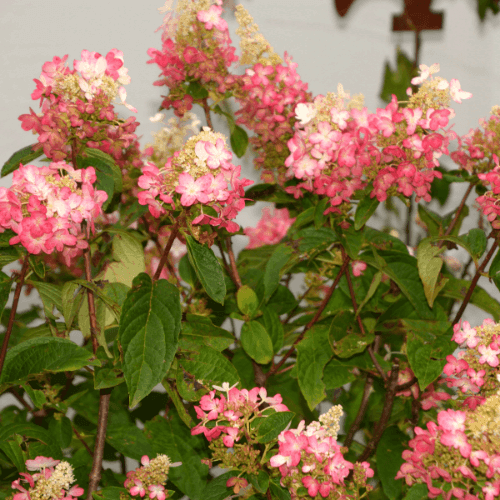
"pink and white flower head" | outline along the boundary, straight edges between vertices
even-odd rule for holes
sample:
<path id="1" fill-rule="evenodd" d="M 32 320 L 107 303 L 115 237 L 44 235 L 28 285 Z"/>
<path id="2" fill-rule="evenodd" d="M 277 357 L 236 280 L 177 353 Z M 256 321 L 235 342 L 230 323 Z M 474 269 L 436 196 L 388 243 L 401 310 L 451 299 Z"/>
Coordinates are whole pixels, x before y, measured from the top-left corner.
<path id="1" fill-rule="evenodd" d="M 223 135 L 212 131 L 205 126 L 202 131 L 189 139 L 181 150 L 174 153 L 161 169 L 151 163 L 146 164 L 142 170 L 143 174 L 138 181 L 139 186 L 147 191 L 138 192 L 138 199 L 140 204 L 149 206 L 150 213 L 158 218 L 179 204 L 183 207 L 195 207 L 192 224 L 205 224 L 222 227 L 233 233 L 240 227 L 232 221 L 244 206 L 244 187 L 253 182 L 246 179 L 240 179 L 241 167 L 231 163 L 232 154 L 228 149 Z M 212 208 L 218 213 L 218 217 L 205 214 L 203 210 L 204 205 Z"/>

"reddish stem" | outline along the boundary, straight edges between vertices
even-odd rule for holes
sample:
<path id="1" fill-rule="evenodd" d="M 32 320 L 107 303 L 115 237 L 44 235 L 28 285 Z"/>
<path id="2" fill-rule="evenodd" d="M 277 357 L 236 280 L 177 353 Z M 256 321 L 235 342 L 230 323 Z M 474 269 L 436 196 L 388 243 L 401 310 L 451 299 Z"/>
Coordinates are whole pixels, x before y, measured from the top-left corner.
<path id="1" fill-rule="evenodd" d="M 498 246 L 496 239 L 490 250 L 481 264 L 478 268 L 472 280 L 465 297 L 452 323 L 457 324 L 460 320 L 464 311 L 470 300 L 474 290 L 480 277 L 486 266 L 490 260 L 493 256 Z M 490 234 L 490 238 L 493 233 Z"/>
<path id="2" fill-rule="evenodd" d="M 159 279 L 164 266 L 167 262 L 168 256 L 174 241 L 178 233 L 180 224 L 181 222 L 181 218 L 178 218 L 173 226 L 168 240 L 166 244 L 165 249 L 159 263 L 153 278 L 153 282 Z"/>
<path id="3" fill-rule="evenodd" d="M 96 440 L 94 449 L 92 469 L 89 478 L 89 487 L 87 495 L 87 500 L 93 500 L 92 492 L 97 491 L 101 477 L 102 463 L 103 459 L 107 425 L 109 409 L 109 405 L 111 393 L 111 389 L 101 389 L 100 394 L 99 409 Z"/>
<path id="4" fill-rule="evenodd" d="M 202 106 L 204 110 L 207 123 L 211 130 L 215 130 L 213 128 L 213 126 L 210 113 L 210 108 L 208 105 L 207 98 L 204 98 L 202 101 Z"/>
<path id="5" fill-rule="evenodd" d="M 237 289 L 241 288 L 242 284 L 237 268 L 234 253 L 232 249 L 232 246 L 230 237 L 229 237 L 227 238 L 226 239 L 226 244 L 227 250 L 229 257 L 233 282 L 235 283 Z"/>
<path id="6" fill-rule="evenodd" d="M 315 315 L 314 316 L 297 338 L 293 344 L 278 363 L 271 368 L 266 374 L 266 379 L 275 374 L 276 374 L 290 356 L 291 356 L 295 349 L 297 344 L 304 338 L 305 334 L 318 320 L 324 310 L 330 299 L 343 274 L 344 274 L 350 261 L 350 257 L 346 257 L 333 283 L 327 292 Z"/>
<path id="7" fill-rule="evenodd" d="M 2 347 L 0 354 L 0 378 L 3 369 L 9 341 L 12 332 L 22 287 L 23 287 L 25 278 L 29 265 L 29 255 L 26 255 L 22 266 L 17 285 L 15 291 L 11 310 L 8 323 L 3 342 Z"/>

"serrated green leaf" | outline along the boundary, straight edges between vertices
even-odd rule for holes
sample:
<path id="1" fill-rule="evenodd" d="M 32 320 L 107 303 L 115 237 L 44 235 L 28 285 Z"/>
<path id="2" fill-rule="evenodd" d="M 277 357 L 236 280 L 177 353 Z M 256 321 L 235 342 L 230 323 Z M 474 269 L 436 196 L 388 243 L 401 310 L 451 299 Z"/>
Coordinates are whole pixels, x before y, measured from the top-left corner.
<path id="1" fill-rule="evenodd" d="M 272 480 L 271 480 L 269 484 L 269 488 L 271 493 L 271 496 L 272 500 L 291 500 L 291 496 L 288 490 L 282 487 L 279 483 Z"/>
<path id="2" fill-rule="evenodd" d="M 242 325 L 240 341 L 243 348 L 247 354 L 259 364 L 268 364 L 273 358 L 274 353 L 273 348 L 273 344 L 268 332 L 266 330 L 258 321 L 250 321 Z"/>
<path id="3" fill-rule="evenodd" d="M 160 280 L 153 282 L 147 274 L 141 273 L 133 280 L 133 287 L 128 294 L 122 309 L 119 333 L 119 339 L 123 352 L 123 369 L 130 397 L 130 407 L 134 406 L 150 393 L 153 388 L 160 382 L 169 369 L 177 350 L 180 328 L 181 317 L 180 296 L 177 288 L 165 280 Z"/>
<path id="4" fill-rule="evenodd" d="M 53 313 L 54 307 L 59 311 L 62 312 L 62 286 L 57 285 L 38 281 L 27 280 L 27 284 L 28 283 L 34 286 L 37 290 L 43 303 L 46 316 L 52 319 L 56 319 Z"/>
<path id="5" fill-rule="evenodd" d="M 425 344 L 419 339 L 414 337 L 407 339 L 407 352 L 408 360 L 413 371 L 418 380 L 419 386 L 422 391 L 426 389 L 428 385 L 435 381 L 441 374 L 446 363 L 446 360 L 437 360 L 431 358 L 433 348 L 431 344 Z"/>
<path id="6" fill-rule="evenodd" d="M 486 249 L 487 245 L 487 239 L 486 235 L 482 229 L 476 228 L 470 230 L 467 234 L 459 236 L 466 241 L 470 249 L 470 253 L 473 258 L 477 260 L 482 256 Z"/>
<path id="7" fill-rule="evenodd" d="M 32 149 L 36 144 L 34 144 L 25 147 L 19 150 L 12 155 L 3 166 L 1 172 L 1 178 L 13 172 L 18 169 L 21 163 L 25 165 L 39 157 L 43 154 L 43 149 L 41 148 L 34 152 Z"/>
<path id="8" fill-rule="evenodd" d="M 317 230 L 322 227 L 327 219 L 327 216 L 323 215 L 326 209 L 329 202 L 329 198 L 325 197 L 320 200 L 314 208 L 314 226 Z"/>
<path id="9" fill-rule="evenodd" d="M 307 402 L 308 406 L 312 410 L 322 401 L 326 398 L 325 387 L 323 380 L 323 371 L 326 364 L 331 358 L 333 354 L 329 341 L 329 330 L 328 326 L 320 325 L 316 325 L 306 333 L 304 338 L 297 346 L 297 362 L 298 382 L 302 393 Z"/>
<path id="10" fill-rule="evenodd" d="M 190 81 L 186 88 L 186 93 L 191 96 L 196 100 L 206 99 L 209 95 L 207 90 L 205 89 L 200 81 Z"/>
<path id="11" fill-rule="evenodd" d="M 408 99 L 406 92 L 407 88 L 411 86 L 411 80 L 414 75 L 413 64 L 409 57 L 397 47 L 397 59 L 394 71 L 391 66 L 386 61 L 383 86 L 379 97 L 386 102 L 390 102 L 393 94 L 395 94 L 400 102 Z"/>
<path id="12" fill-rule="evenodd" d="M 428 305 L 422 283 L 419 276 L 417 265 L 417 259 L 407 254 L 401 252 L 387 251 L 375 251 L 373 258 L 365 253 L 363 255 L 363 260 L 372 266 L 378 269 L 389 276 L 398 286 L 403 294 L 406 296 L 422 319 L 433 319 L 433 314 Z"/>
<path id="13" fill-rule="evenodd" d="M 197 276 L 195 270 L 189 261 L 188 255 L 186 253 L 181 259 L 179 263 L 178 269 L 182 280 L 189 284 L 193 289 L 199 281 Z"/>
<path id="14" fill-rule="evenodd" d="M 67 281 L 63 286 L 61 295 L 62 311 L 64 317 L 67 330 L 71 329 L 74 320 L 81 307 L 84 296 L 83 288 L 79 285 L 71 281 Z"/>
<path id="15" fill-rule="evenodd" d="M 277 438 L 280 433 L 285 429 L 295 416 L 295 413 L 291 412 L 277 412 L 265 418 L 260 425 L 258 429 L 257 441 L 260 443 L 267 443 Z"/>
<path id="16" fill-rule="evenodd" d="M 109 368 L 105 367 L 99 369 L 99 368 L 94 371 L 94 389 L 97 390 L 114 387 L 124 382 L 125 380 L 122 370 L 118 368 Z"/>
<path id="17" fill-rule="evenodd" d="M 202 500 L 223 500 L 230 496 L 233 492 L 232 488 L 228 488 L 226 485 L 227 481 L 232 477 L 237 475 L 236 471 L 230 471 L 216 477 L 210 482 L 207 485 L 203 492 Z"/>
<path id="18" fill-rule="evenodd" d="M 92 361 L 93 356 L 90 352 L 66 339 L 52 337 L 54 338 L 36 338 L 22 343 L 10 349 L 7 353 L 0 383 L 12 385 L 26 381 L 32 376 L 48 372 L 75 371 L 87 365 L 100 365 L 99 360 Z"/>
<path id="19" fill-rule="evenodd" d="M 210 248 L 197 242 L 193 237 L 187 235 L 186 240 L 189 258 L 190 262 L 196 273 L 207 294 L 216 302 L 223 305 L 226 292 L 226 288 L 223 273 L 219 262 Z"/>
<path id="20" fill-rule="evenodd" d="M 191 357 L 181 358 L 179 361 L 181 365 L 186 371 L 194 376 L 196 380 L 202 380 L 208 385 L 222 385 L 225 381 L 232 385 L 239 382 L 239 376 L 237 371 L 230 361 L 219 352 L 207 346 L 202 346 L 198 352 L 194 352 Z"/>
<path id="21" fill-rule="evenodd" d="M 62 449 L 69 447 L 71 443 L 73 432 L 71 421 L 65 416 L 59 414 L 60 418 L 54 418 L 50 421 L 49 426 L 49 431 L 54 438 L 58 444 Z"/>
<path id="22" fill-rule="evenodd" d="M 186 350 L 199 350 L 205 345 L 211 347 L 216 350 L 222 351 L 230 346 L 235 340 L 233 335 L 226 330 L 216 326 L 206 317 L 194 315 L 188 315 L 188 321 L 182 323 L 182 330 L 179 342 L 179 348 Z"/>
<path id="23" fill-rule="evenodd" d="M 417 251 L 417 262 L 419 275 L 422 281 L 425 295 L 429 305 L 432 309 L 434 301 L 447 282 L 447 278 L 440 277 L 440 272 L 443 264 L 443 260 L 439 256 L 445 249 L 431 245 L 431 237 L 420 240 Z"/>
<path id="24" fill-rule="evenodd" d="M 0 443 L 0 450 L 4 452 L 7 457 L 10 461 L 16 468 L 20 472 L 26 472 L 25 462 L 28 458 L 27 453 L 23 451 L 19 442 L 15 439 L 10 439 Z"/>
<path id="25" fill-rule="evenodd" d="M 264 495 L 268 489 L 270 480 L 269 476 L 263 469 L 259 470 L 257 475 L 253 474 L 249 474 L 248 477 L 249 482 L 254 486 L 255 490 Z"/>

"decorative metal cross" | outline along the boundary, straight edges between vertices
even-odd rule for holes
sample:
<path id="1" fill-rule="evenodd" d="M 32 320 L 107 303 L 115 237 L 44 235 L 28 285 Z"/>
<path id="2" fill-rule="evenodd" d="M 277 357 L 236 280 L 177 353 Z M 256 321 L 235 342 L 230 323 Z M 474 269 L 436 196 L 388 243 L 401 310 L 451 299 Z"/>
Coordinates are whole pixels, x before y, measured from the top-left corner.
<path id="1" fill-rule="evenodd" d="M 420 32 L 426 30 L 438 30 L 442 29 L 443 23 L 443 12 L 432 12 L 430 8 L 431 0 L 404 0 L 404 12 L 400 15 L 393 16 L 393 31 L 411 31 Z M 355 0 L 335 0 L 336 10 L 341 17 L 344 17 Z"/>

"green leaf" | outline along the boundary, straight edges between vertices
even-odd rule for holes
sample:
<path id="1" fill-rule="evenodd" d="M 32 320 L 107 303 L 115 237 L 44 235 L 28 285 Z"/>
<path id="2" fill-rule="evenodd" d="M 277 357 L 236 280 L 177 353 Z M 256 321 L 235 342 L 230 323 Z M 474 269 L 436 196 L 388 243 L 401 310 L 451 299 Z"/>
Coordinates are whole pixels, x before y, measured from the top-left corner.
<path id="1" fill-rule="evenodd" d="M 326 365 L 323 372 L 323 380 L 326 390 L 332 390 L 340 387 L 356 379 L 356 376 L 352 372 L 353 367 L 348 365 L 343 364 L 343 360 L 339 360 L 333 357 Z"/>
<path id="2" fill-rule="evenodd" d="M 268 364 L 273 358 L 274 353 L 272 340 L 265 328 L 258 321 L 250 321 L 242 325 L 240 341 L 243 348 L 247 354 L 259 364 Z"/>
<path id="3" fill-rule="evenodd" d="M 43 149 L 41 148 L 34 152 L 32 148 L 37 144 L 33 144 L 25 147 L 19 150 L 12 155 L 3 166 L 1 172 L 1 178 L 13 172 L 18 169 L 21 163 L 24 165 L 28 164 L 43 154 Z"/>
<path id="4" fill-rule="evenodd" d="M 20 440 L 22 443 L 22 439 L 10 439 L 0 443 L 0 450 L 3 451 L 12 464 L 14 465 L 19 472 L 26 472 L 25 462 L 28 458 L 27 453 L 22 450 Z"/>
<path id="5" fill-rule="evenodd" d="M 198 100 L 206 99 L 209 95 L 208 92 L 203 86 L 201 82 L 197 80 L 198 81 L 192 81 L 187 85 L 186 92 L 189 95 L 193 97 L 193 99 Z"/>
<path id="6" fill-rule="evenodd" d="M 130 407 L 134 406 L 150 393 L 153 388 L 160 382 L 169 369 L 177 350 L 180 328 L 181 317 L 180 296 L 177 288 L 165 280 L 152 281 L 146 273 L 141 273 L 133 280 L 133 287 L 128 294 L 122 309 L 119 333 L 119 339 L 123 352 L 123 369 L 130 397 Z"/>
<path id="7" fill-rule="evenodd" d="M 207 484 L 202 496 L 203 500 L 223 500 L 230 496 L 233 492 L 232 488 L 229 488 L 225 485 L 230 478 L 238 475 L 237 471 L 229 471 L 215 478 Z"/>
<path id="8" fill-rule="evenodd" d="M 234 336 L 226 330 L 212 324 L 209 318 L 196 315 L 187 315 L 187 322 L 182 322 L 182 330 L 179 342 L 179 348 L 186 350 L 198 350 L 203 348 L 203 346 L 208 346 L 221 352 L 235 342 Z"/>
<path id="9" fill-rule="evenodd" d="M 473 258 L 477 260 L 482 256 L 486 249 L 487 245 L 487 238 L 483 230 L 477 228 L 473 228 L 468 233 L 459 237 L 466 242 L 470 249 L 470 253 Z"/>
<path id="10" fill-rule="evenodd" d="M 264 277 L 264 299 L 267 303 L 268 300 L 276 290 L 279 284 L 281 277 L 283 268 L 287 265 L 291 258 L 294 250 L 289 246 L 282 244 L 277 246 L 266 266 Z"/>
<path id="11" fill-rule="evenodd" d="M 61 295 L 62 311 L 64 317 L 67 330 L 70 330 L 77 314 L 81 307 L 84 296 L 83 289 L 77 284 L 71 281 L 69 281 L 64 284 Z"/>
<path id="12" fill-rule="evenodd" d="M 260 469 L 257 475 L 254 474 L 248 475 L 249 482 L 254 486 L 255 490 L 260 493 L 265 494 L 269 486 L 270 479 L 268 474 L 264 470 Z"/>
<path id="13" fill-rule="evenodd" d="M 285 286 L 280 284 L 275 293 L 271 297 L 268 302 L 267 307 L 272 309 L 279 315 L 285 314 L 289 312 L 294 309 L 297 305 L 297 301 L 292 292 Z"/>
<path id="14" fill-rule="evenodd" d="M 308 406 L 312 410 L 322 401 L 326 398 L 325 387 L 323 380 L 323 371 L 326 364 L 331 358 L 333 354 L 329 342 L 329 330 L 328 326 L 320 325 L 316 325 L 308 331 L 307 331 L 304 338 L 297 346 L 297 362 L 298 382 L 302 393 L 307 402 Z"/>
<path id="15" fill-rule="evenodd" d="M 169 480 L 186 495 L 192 500 L 207 500 L 214 497 L 205 496 L 204 491 L 208 474 L 208 466 L 201 463 L 201 459 L 210 456 L 204 436 L 192 436 L 190 431 L 175 412 L 169 412 L 166 418 L 158 416 L 145 424 L 144 434 L 150 439 L 154 454 L 167 454 L 172 462 L 182 462 L 181 466 L 169 469 Z"/>
<path id="16" fill-rule="evenodd" d="M 410 58 L 402 51 L 397 47 L 397 61 L 394 71 L 387 61 L 386 61 L 383 85 L 380 95 L 380 98 L 386 102 L 390 102 L 393 94 L 395 94 L 399 101 L 405 101 L 409 98 L 406 93 L 407 88 L 411 86 L 411 80 L 413 76 L 417 76 L 414 73 L 413 64 Z"/>
<path id="17" fill-rule="evenodd" d="M 179 416 L 188 428 L 194 428 L 195 424 L 186 409 L 178 392 L 169 384 L 167 380 L 163 380 L 162 384 L 171 400 L 173 402 Z"/>
<path id="18" fill-rule="evenodd" d="M 7 384 L 11 385 L 25 381 L 32 376 L 48 372 L 75 371 L 87 365 L 94 365 L 99 366 L 100 362 L 96 360 L 92 361 L 93 354 L 67 339 L 52 337 L 54 338 L 36 338 L 22 343 L 10 349 L 7 353 L 3 370 L 0 380 L 0 384 Z"/>
<path id="19" fill-rule="evenodd" d="M 485 20 L 486 16 L 488 10 L 491 10 L 492 14 L 495 15 L 500 11 L 500 8 L 496 0 L 477 0 L 477 9 L 479 17 L 482 22 Z"/>
<path id="20" fill-rule="evenodd" d="M 272 480 L 271 480 L 269 484 L 269 488 L 271 493 L 271 498 L 274 500 L 291 500 L 291 497 L 289 491 L 285 488 L 282 487 L 279 483 Z"/>
<path id="21" fill-rule="evenodd" d="M 408 360 L 413 371 L 418 380 L 420 389 L 424 391 L 428 385 L 435 381 L 441 374 L 446 363 L 446 360 L 436 360 L 431 358 L 433 349 L 432 344 L 424 344 L 421 340 L 416 337 L 410 338 L 407 339 L 407 352 Z"/>
<path id="22" fill-rule="evenodd" d="M 103 367 L 105 368 L 96 369 L 94 372 L 94 389 L 97 390 L 114 387 L 121 384 L 125 381 L 123 373 L 119 368 L 111 368 Z"/>
<path id="23" fill-rule="evenodd" d="M 193 289 L 198 282 L 198 279 L 195 271 L 193 267 L 189 261 L 188 255 L 186 253 L 181 259 L 179 263 L 178 268 L 181 279 L 187 283 L 188 283 Z"/>
<path id="24" fill-rule="evenodd" d="M 371 198 L 368 192 L 361 200 L 358 205 L 355 213 L 354 222 L 354 229 L 357 231 L 361 229 L 375 212 L 380 203 L 376 197 Z"/>
<path id="25" fill-rule="evenodd" d="M 430 307 L 432 308 L 434 301 L 448 280 L 442 276 L 440 279 L 440 272 L 444 261 L 439 256 L 444 250 L 444 248 L 439 248 L 431 244 L 431 237 L 421 240 L 418 246 L 417 253 L 418 272 L 423 284 L 425 296 Z"/>
<path id="26" fill-rule="evenodd" d="M 10 293 L 12 286 L 12 282 L 9 278 L 9 280 L 5 280 L 1 282 L 0 283 L 0 320 L 1 320 L 4 310 L 9 298 Z"/>
<path id="27" fill-rule="evenodd" d="M 46 403 L 47 405 L 47 400 L 45 395 L 43 391 L 33 389 L 29 384 L 25 384 L 23 387 L 35 407 L 41 409 Z"/>
<path id="28" fill-rule="evenodd" d="M 375 259 L 364 253 L 363 260 L 372 266 L 378 269 L 389 276 L 398 286 L 403 294 L 407 297 L 421 318 L 426 319 L 432 319 L 433 315 L 428 305 L 424 290 L 419 275 L 417 265 L 417 259 L 407 254 L 401 252 L 387 251 L 374 252 Z"/>
<path id="29" fill-rule="evenodd" d="M 495 277 L 500 271 L 500 249 L 496 254 L 490 265 L 488 273 L 491 278 Z"/>
<path id="30" fill-rule="evenodd" d="M 395 500 L 401 498 L 403 490 L 403 479 L 394 479 L 401 466 L 405 462 L 402 456 L 402 452 L 406 449 L 405 444 L 408 440 L 408 436 L 395 426 L 388 426 L 385 430 L 377 447 L 376 454 L 377 464 L 381 464 L 376 468 L 385 493 L 390 500 Z"/>
<path id="31" fill-rule="evenodd" d="M 251 318 L 255 315 L 258 309 L 259 303 L 258 298 L 256 294 L 250 286 L 244 285 L 238 291 L 236 296 L 237 300 L 238 307 L 243 314 Z"/>
<path id="32" fill-rule="evenodd" d="M 107 486 L 97 491 L 92 493 L 94 500 L 121 500 L 123 494 L 128 495 L 128 490 L 122 487 L 112 486 Z"/>
<path id="33" fill-rule="evenodd" d="M 92 148 L 86 148 L 85 153 L 91 158 L 99 159 L 108 165 L 112 169 L 114 184 L 114 193 L 118 193 L 122 192 L 123 188 L 122 176 L 122 172 L 120 168 L 116 163 L 112 156 L 100 150 Z"/>
<path id="34" fill-rule="evenodd" d="M 308 227 L 298 232 L 299 246 L 299 250 L 302 252 L 307 252 L 313 249 L 329 245 L 334 242 L 338 241 L 338 236 L 332 229 L 324 227 L 317 229 Z"/>
<path id="35" fill-rule="evenodd" d="M 37 281 L 27 280 L 27 283 L 33 285 L 37 290 L 44 305 L 44 309 L 46 316 L 52 319 L 56 319 L 53 313 L 54 307 L 56 307 L 58 311 L 62 312 L 62 287 L 54 284 Z"/>
<path id="36" fill-rule="evenodd" d="M 283 347 L 284 337 L 284 329 L 280 319 L 277 313 L 273 309 L 266 307 L 263 312 L 263 316 L 259 319 L 268 333 L 271 338 L 273 346 L 274 353 L 278 353 L 279 350 Z"/>
<path id="37" fill-rule="evenodd" d="M 129 414 L 120 406 L 118 411 L 114 411 L 110 404 L 109 420 L 106 435 L 106 441 L 114 447 L 119 452 L 126 456 L 139 461 L 143 455 L 147 455 L 151 457 L 152 451 L 152 446 L 142 431 L 133 423 L 130 420 Z"/>
<path id="38" fill-rule="evenodd" d="M 238 373 L 236 369 L 227 358 L 217 351 L 207 346 L 202 346 L 198 351 L 188 355 L 189 357 L 180 359 L 181 366 L 189 373 L 193 375 L 197 380 L 201 380 L 208 385 L 222 385 L 223 382 L 227 382 L 232 385 L 240 381 Z"/>
<path id="39" fill-rule="evenodd" d="M 144 250 L 138 240 L 130 234 L 120 231 L 113 235 L 113 256 L 117 262 L 112 262 L 105 270 L 103 278 L 111 282 L 119 282 L 131 287 L 133 279 L 140 273 L 145 272 Z"/>
<path id="40" fill-rule="evenodd" d="M 492 297 L 482 288 L 476 285 L 471 297 L 470 302 L 487 313 L 492 315 L 496 323 L 500 320 L 500 303 Z M 442 296 L 461 301 L 464 299 L 470 285 L 470 281 L 457 279 L 451 276 L 448 276 L 448 281 L 443 289 L 441 293 Z"/>
<path id="41" fill-rule="evenodd" d="M 49 426 L 49 431 L 54 438 L 58 444 L 62 449 L 67 448 L 70 446 L 73 434 L 73 431 L 71 421 L 65 416 L 58 414 L 57 416 L 61 418 L 54 418 L 50 421 Z"/>
<path id="42" fill-rule="evenodd" d="M 223 273 L 220 264 L 212 250 L 208 247 L 199 243 L 190 236 L 186 237 L 189 260 L 206 292 L 214 301 L 223 304 L 226 293 L 226 288 Z"/>
<path id="43" fill-rule="evenodd" d="M 324 224 L 328 217 L 324 215 L 325 211 L 329 202 L 329 198 L 325 197 L 320 200 L 314 208 L 314 227 L 319 230 Z"/>
<path id="44" fill-rule="evenodd" d="M 239 158 L 243 157 L 246 151 L 249 141 L 248 136 L 245 130 L 236 124 L 231 132 L 230 137 L 230 141 L 231 147 L 233 151 L 236 155 Z"/>
<path id="45" fill-rule="evenodd" d="M 294 417 L 296 413 L 290 412 L 277 412 L 265 418 L 259 426 L 257 440 L 260 443 L 267 443 L 277 438 L 280 433 L 285 429 Z"/>
<path id="46" fill-rule="evenodd" d="M 22 247 L 18 246 L 11 246 L 7 247 L 0 247 L 0 269 L 9 264 L 19 259 L 23 251 Z"/>
<path id="47" fill-rule="evenodd" d="M 407 492 L 403 500 L 426 500 L 428 497 L 429 491 L 426 484 L 414 484 Z"/>

